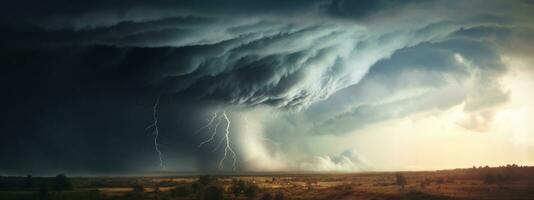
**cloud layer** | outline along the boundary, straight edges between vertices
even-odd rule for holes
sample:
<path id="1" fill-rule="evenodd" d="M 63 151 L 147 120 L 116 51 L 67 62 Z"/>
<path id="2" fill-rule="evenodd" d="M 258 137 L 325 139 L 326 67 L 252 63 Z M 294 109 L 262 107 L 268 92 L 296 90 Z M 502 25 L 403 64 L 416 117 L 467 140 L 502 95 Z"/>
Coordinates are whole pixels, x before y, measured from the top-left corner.
<path id="1" fill-rule="evenodd" d="M 1 82 L 10 98 L 2 100 L 4 105 L 17 105 L 7 109 L 6 120 L 15 115 L 16 121 L 28 121 L 28 129 L 19 134 L 21 123 L 7 125 L 13 134 L 3 135 L 2 141 L 17 140 L 20 144 L 1 149 L 3 154 L 14 149 L 27 148 L 27 139 L 39 134 L 45 143 L 52 138 L 59 141 L 71 142 L 87 136 L 97 144 L 103 136 L 121 132 L 119 139 L 140 128 L 125 128 L 129 122 L 149 123 L 151 105 L 155 96 L 162 95 L 169 99 L 162 104 L 169 113 L 161 115 L 180 121 L 181 126 L 167 125 L 166 135 L 177 140 L 197 141 L 192 135 L 203 122 L 199 119 L 213 111 L 225 109 L 238 113 L 264 109 L 282 113 L 278 118 L 262 120 L 261 134 L 278 140 L 302 138 L 303 142 L 318 135 L 343 135 L 376 123 L 433 110 L 445 111 L 460 104 L 469 117 L 458 123 L 462 128 L 484 133 L 490 129 L 496 107 L 510 101 L 510 92 L 499 82 L 511 69 L 502 62 L 504 56 L 529 59 L 534 35 L 530 1 L 400 1 L 390 0 L 368 1 L 327 0 L 307 1 L 157 1 L 149 2 L 97 1 L 78 3 L 55 1 L 45 3 L 27 1 L 11 2 L 2 8 L 0 25 L 3 29 L 0 40 L 4 45 L 0 52 L 6 57 L 1 61 L 7 72 L 7 78 Z M 284 146 L 271 151 L 266 144 L 261 159 L 269 159 L 268 152 L 284 152 L 287 160 L 297 157 L 300 163 L 279 164 L 290 169 L 315 169 L 309 159 L 316 158 L 321 170 L 359 170 L 352 155 L 326 156 L 335 154 Z M 97 130 L 90 129 L 90 121 L 107 114 L 106 106 L 119 113 L 113 118 L 135 115 L 124 122 L 99 126 Z M 167 148 L 177 155 L 196 154 L 187 160 L 197 160 L 200 166 L 217 156 L 203 156 L 207 152 L 190 153 L 185 146 Z M 12 165 L 12 169 L 35 157 L 28 156 Z M 42 128 L 49 123 L 66 124 L 55 128 Z M 244 169 L 252 169 L 255 164 L 243 161 Z M 239 152 L 254 161 L 249 150 Z M 64 137 L 72 132 L 81 136 Z M 114 151 L 111 142 L 106 151 Z M 242 122 L 236 115 L 234 124 Z M 194 164 L 186 169 L 195 169 L 198 165 Z M 80 154 L 87 154 L 88 150 L 80 150 Z M 42 135 L 59 135 L 53 138 Z"/>

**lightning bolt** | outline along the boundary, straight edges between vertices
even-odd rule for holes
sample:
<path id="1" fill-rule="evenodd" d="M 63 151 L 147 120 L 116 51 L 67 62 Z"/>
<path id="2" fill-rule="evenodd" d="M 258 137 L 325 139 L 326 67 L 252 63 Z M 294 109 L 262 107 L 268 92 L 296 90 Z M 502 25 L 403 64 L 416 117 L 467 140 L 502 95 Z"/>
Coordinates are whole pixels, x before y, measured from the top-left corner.
<path id="1" fill-rule="evenodd" d="M 217 133 L 217 129 L 218 127 L 221 123 L 221 119 L 219 118 L 217 118 L 218 122 L 215 125 L 213 129 L 212 135 L 206 140 L 202 142 L 198 145 L 198 148 L 202 147 L 201 146 L 214 140 L 214 136 L 215 137 Z M 213 123 L 210 119 L 210 123 L 208 123 L 208 126 L 210 126 L 212 122 Z M 214 116 L 217 116 L 216 112 L 215 114 L 214 112 Z M 212 119 L 214 119 L 213 117 Z"/>
<path id="2" fill-rule="evenodd" d="M 196 131 L 195 134 L 199 133 L 202 130 L 207 128 L 211 129 L 211 126 L 216 118 L 217 118 L 217 112 L 215 112 L 211 115 L 213 116 L 209 119 L 207 124 Z"/>
<path id="3" fill-rule="evenodd" d="M 160 99 L 160 97 L 159 95 L 156 99 L 156 100 L 153 107 L 153 123 L 144 130 L 153 129 L 153 140 L 155 151 L 157 152 L 159 160 L 159 164 L 161 168 L 164 168 L 164 165 L 162 155 L 163 157 L 162 153 L 159 148 L 158 138 L 159 136 L 159 132 L 158 121 L 157 112 Z"/>
<path id="4" fill-rule="evenodd" d="M 222 159 L 220 160 L 219 164 L 219 168 L 222 169 L 223 167 L 223 162 L 226 160 L 228 152 L 229 150 L 232 154 L 233 160 L 233 169 L 236 170 L 237 156 L 233 149 L 231 148 L 230 137 L 230 130 L 229 132 L 230 125 L 230 121 L 227 115 L 226 116 L 226 111 L 224 111 L 223 114 L 227 124 L 225 131 L 225 136 L 226 146 L 224 149 L 224 155 Z"/>
<path id="5" fill-rule="evenodd" d="M 220 140 L 218 144 L 212 151 L 216 151 L 222 144 L 225 144 L 224 154 L 219 163 L 218 167 L 221 169 L 224 167 L 224 162 L 227 158 L 230 152 L 233 159 L 233 170 L 236 170 L 237 166 L 237 155 L 232 148 L 230 133 L 230 129 L 231 123 L 226 112 L 227 111 L 223 111 L 222 116 L 217 113 L 218 112 L 213 113 L 207 124 L 199 129 L 197 133 L 204 129 L 208 129 L 208 131 L 212 131 L 210 137 L 200 143 L 197 148 L 199 148 L 206 144 L 214 141 L 217 134 L 218 127 L 224 122 L 226 125 L 224 137 Z"/>

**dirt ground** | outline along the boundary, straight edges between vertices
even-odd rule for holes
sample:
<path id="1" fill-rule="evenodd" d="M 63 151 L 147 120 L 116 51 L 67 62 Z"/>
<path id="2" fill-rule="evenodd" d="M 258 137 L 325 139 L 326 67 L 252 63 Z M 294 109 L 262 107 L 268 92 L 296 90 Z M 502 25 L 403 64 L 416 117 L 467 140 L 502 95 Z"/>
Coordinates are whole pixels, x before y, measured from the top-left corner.
<path id="1" fill-rule="evenodd" d="M 422 172 L 387 172 L 342 174 L 338 173 L 320 174 L 312 173 L 290 174 L 279 173 L 275 174 L 231 175 L 211 175 L 119 177 L 69 178 L 74 189 L 66 191 L 49 191 L 42 188 L 24 189 L 0 189 L 0 199 L 39 199 L 42 195 L 48 199 L 135 199 L 182 200 L 203 199 L 209 200 L 226 199 L 232 199 L 243 200 L 248 199 L 275 200 L 291 199 L 298 200 L 349 200 L 438 199 L 459 199 L 464 200 L 477 199 L 501 199 L 505 200 L 520 199 L 534 199 L 534 167 L 523 167 L 509 166 L 497 168 L 478 168 Z M 5 177 L 0 179 L 6 185 L 24 182 L 24 177 Z M 49 179 L 42 178 L 35 180 L 42 185 Z"/>

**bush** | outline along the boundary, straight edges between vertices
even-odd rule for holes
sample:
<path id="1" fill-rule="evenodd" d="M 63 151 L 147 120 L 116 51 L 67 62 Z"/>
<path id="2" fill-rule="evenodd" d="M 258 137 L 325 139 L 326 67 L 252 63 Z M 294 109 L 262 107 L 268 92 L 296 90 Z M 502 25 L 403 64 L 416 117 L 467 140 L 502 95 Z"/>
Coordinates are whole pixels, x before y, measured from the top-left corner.
<path id="1" fill-rule="evenodd" d="M 170 191 L 172 197 L 186 197 L 190 196 L 192 192 L 190 188 L 185 186 L 176 186 L 175 188 Z"/>
<path id="2" fill-rule="evenodd" d="M 404 187 L 407 183 L 405 176 L 399 173 L 398 173 L 395 175 L 396 179 L 396 185 L 398 185 L 402 187 L 403 189 Z"/>
<path id="3" fill-rule="evenodd" d="M 250 184 L 245 188 L 244 192 L 245 196 L 249 198 L 253 198 L 256 197 L 260 190 L 258 186 L 254 184 Z"/>
<path id="4" fill-rule="evenodd" d="M 54 188 L 56 190 L 70 190 L 72 189 L 72 185 L 69 180 L 65 175 L 61 174 L 60 174 L 55 177 Z"/>
<path id="5" fill-rule="evenodd" d="M 133 192 L 126 193 L 122 198 L 122 199 L 129 200 L 145 200 L 146 198 L 145 194 L 143 193 L 135 192 L 131 191 Z"/>
<path id="6" fill-rule="evenodd" d="M 275 196 L 274 199 L 275 200 L 284 200 L 285 198 L 284 197 L 284 193 L 280 191 L 278 191 Z"/>
<path id="7" fill-rule="evenodd" d="M 173 181 L 160 181 L 162 182 L 158 182 L 157 185 L 160 187 L 172 187 L 177 185 L 177 183 Z"/>
<path id="8" fill-rule="evenodd" d="M 132 192 L 137 193 L 143 193 L 144 191 L 144 187 L 143 185 L 139 183 L 136 183 L 131 186 L 132 188 Z"/>
<path id="9" fill-rule="evenodd" d="M 206 186 L 211 184 L 215 182 L 215 178 L 211 176 L 207 175 L 203 175 L 199 176 L 199 178 L 198 183 L 203 186 Z"/>
<path id="10" fill-rule="evenodd" d="M 442 177 L 438 177 L 440 178 L 436 178 L 435 181 L 436 184 L 440 185 L 445 183 L 445 179 Z"/>
<path id="11" fill-rule="evenodd" d="M 352 190 L 352 186 L 348 184 L 344 184 L 336 186 L 333 188 L 340 191 L 350 191 Z"/>
<path id="12" fill-rule="evenodd" d="M 50 195 L 49 192 L 46 188 L 40 188 L 39 191 L 35 192 L 34 191 L 34 195 L 35 199 L 44 200 L 50 199 L 49 198 Z"/>
<path id="13" fill-rule="evenodd" d="M 192 183 L 191 186 L 192 193 L 196 193 L 200 192 L 201 189 L 200 184 L 195 182 L 196 183 Z"/>
<path id="14" fill-rule="evenodd" d="M 203 192 L 202 197 L 201 199 L 206 200 L 219 200 L 223 199 L 223 192 L 222 188 L 218 187 L 214 185 L 213 185 L 205 188 Z"/>
<path id="15" fill-rule="evenodd" d="M 31 175 L 28 175 L 25 179 L 22 187 L 25 189 L 30 189 L 34 187 L 34 183 L 33 178 Z"/>
<path id="16" fill-rule="evenodd" d="M 420 182 L 421 189 L 422 188 L 424 188 L 430 185 L 431 184 L 431 180 L 427 178 L 425 179 Z"/>
<path id="17" fill-rule="evenodd" d="M 498 174 L 494 174 L 488 173 L 483 176 L 483 182 L 487 184 L 494 184 L 499 183 L 499 184 L 505 181 L 506 179 L 506 177 L 502 175 Z"/>
<path id="18" fill-rule="evenodd" d="M 238 197 L 246 188 L 246 183 L 242 180 L 233 180 L 232 182 L 232 186 L 229 188 L 231 193 L 235 196 L 233 197 Z"/>
<path id="19" fill-rule="evenodd" d="M 264 193 L 260 199 L 261 200 L 273 200 L 273 198 L 271 194 L 272 193 Z"/>

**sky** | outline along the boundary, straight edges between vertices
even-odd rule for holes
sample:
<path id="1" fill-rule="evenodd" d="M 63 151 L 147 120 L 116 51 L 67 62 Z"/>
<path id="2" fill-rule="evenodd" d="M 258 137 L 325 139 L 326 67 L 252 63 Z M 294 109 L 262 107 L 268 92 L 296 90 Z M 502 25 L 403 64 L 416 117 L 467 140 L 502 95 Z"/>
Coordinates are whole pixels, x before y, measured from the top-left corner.
<path id="1" fill-rule="evenodd" d="M 46 1 L 8 0 L 0 7 L 1 79 L 2 130 L 0 134 L 0 175 L 49 174 L 63 173 L 79 175 L 128 174 L 164 171 L 183 172 L 261 172 L 284 171 L 343 172 L 429 170 L 513 164 L 534 165 L 534 95 L 531 90 L 534 85 L 534 0 L 473 0 L 469 1 L 407 0 L 167 0 L 139 1 L 99 0 L 79 2 L 59 0 Z"/>

